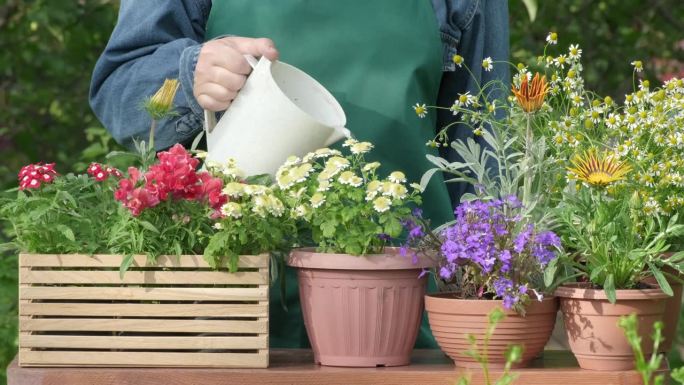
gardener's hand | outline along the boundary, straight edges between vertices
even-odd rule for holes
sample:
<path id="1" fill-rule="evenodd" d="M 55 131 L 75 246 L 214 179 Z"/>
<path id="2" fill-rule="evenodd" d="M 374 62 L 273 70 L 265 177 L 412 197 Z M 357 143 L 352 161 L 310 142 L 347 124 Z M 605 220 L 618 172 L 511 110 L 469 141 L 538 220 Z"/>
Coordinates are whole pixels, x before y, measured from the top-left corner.
<path id="1" fill-rule="evenodd" d="M 195 69 L 193 93 L 200 106 L 205 109 L 212 111 L 218 111 L 225 110 L 230 104 L 244 84 L 247 76 L 252 70 L 243 55 L 247 54 L 257 57 L 264 56 L 271 60 L 276 60 L 279 54 L 272 40 L 265 38 L 228 37 L 207 42 L 202 46 Z"/>

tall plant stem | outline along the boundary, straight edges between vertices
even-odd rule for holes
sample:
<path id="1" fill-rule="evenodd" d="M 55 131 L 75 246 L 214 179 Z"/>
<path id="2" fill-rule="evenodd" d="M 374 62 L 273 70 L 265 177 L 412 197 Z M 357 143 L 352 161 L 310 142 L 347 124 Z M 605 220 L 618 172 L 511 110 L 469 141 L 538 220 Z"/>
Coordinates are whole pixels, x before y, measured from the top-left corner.
<path id="1" fill-rule="evenodd" d="M 154 150 L 154 143 L 155 131 L 157 122 L 156 119 L 153 118 L 151 124 L 149 138 L 149 148 L 150 150 Z"/>
<path id="2" fill-rule="evenodd" d="M 524 207 L 529 207 L 531 198 L 531 192 L 533 175 L 531 161 L 532 163 L 532 156 L 531 149 L 533 141 L 533 136 L 531 124 L 531 114 L 527 112 L 525 143 L 525 158 L 524 163 L 526 167 L 525 172 L 523 188 L 523 195 L 522 199 Z"/>

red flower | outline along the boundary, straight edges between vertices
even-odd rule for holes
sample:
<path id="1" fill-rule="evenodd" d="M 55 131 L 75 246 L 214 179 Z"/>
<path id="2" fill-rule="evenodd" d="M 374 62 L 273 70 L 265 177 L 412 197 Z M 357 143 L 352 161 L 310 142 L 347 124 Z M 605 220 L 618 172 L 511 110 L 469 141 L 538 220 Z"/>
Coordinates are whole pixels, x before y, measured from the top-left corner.
<path id="1" fill-rule="evenodd" d="M 224 204 L 228 202 L 228 197 L 224 194 L 222 194 L 223 184 L 222 180 L 219 178 L 213 178 L 208 172 L 203 172 L 199 174 L 199 176 L 202 183 L 202 187 L 201 196 L 208 201 L 211 207 L 216 211 L 220 211 L 220 209 Z"/>
<path id="2" fill-rule="evenodd" d="M 151 166 L 146 174 L 146 178 L 149 188 L 157 191 L 161 200 L 167 200 L 169 193 L 176 199 L 196 200 L 201 189 L 198 185 L 200 181 L 197 174 L 196 169 L 199 164 L 199 160 L 194 158 L 186 151 L 182 145 L 176 144 L 168 151 L 158 153 L 159 162 L 155 165 Z"/>
<path id="3" fill-rule="evenodd" d="M 87 169 L 87 173 L 98 181 L 100 182 L 106 180 L 110 175 L 114 175 L 118 178 L 122 178 L 122 173 L 118 169 L 93 162 Z"/>
<path id="4" fill-rule="evenodd" d="M 18 174 L 19 187 L 20 191 L 29 188 L 38 189 L 43 183 L 52 183 L 58 174 L 54 169 L 55 163 L 46 164 L 40 163 L 23 166 Z"/>
<path id="5" fill-rule="evenodd" d="M 130 210 L 133 216 L 138 216 L 143 210 L 147 208 L 156 206 L 160 202 L 159 197 L 155 194 L 149 191 L 143 187 L 138 187 L 132 191 L 129 195 L 128 199 L 123 205 Z"/>

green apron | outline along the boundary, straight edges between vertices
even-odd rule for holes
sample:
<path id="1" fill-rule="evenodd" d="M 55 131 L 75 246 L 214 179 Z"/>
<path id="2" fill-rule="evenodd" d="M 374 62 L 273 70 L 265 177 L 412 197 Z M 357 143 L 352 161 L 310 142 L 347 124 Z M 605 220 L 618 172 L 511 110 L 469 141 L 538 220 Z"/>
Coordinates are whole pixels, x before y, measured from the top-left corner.
<path id="1" fill-rule="evenodd" d="M 430 165 L 424 156 L 430 152 L 424 144 L 435 135 L 435 113 L 419 120 L 411 106 L 417 102 L 435 105 L 442 74 L 442 50 L 436 18 L 430 0 L 348 0 L 342 1 L 320 0 L 225 0 L 213 2 L 206 30 L 206 39 L 228 34 L 251 37 L 268 37 L 274 40 L 282 61 L 294 65 L 314 77 L 336 97 L 347 115 L 347 126 L 358 140 L 373 142 L 375 146 L 368 159 L 380 161 L 383 165 L 381 172 L 404 171 L 410 181 L 418 182 Z M 271 347 L 294 347 L 307 346 L 308 342 L 299 307 L 295 273 L 287 271 L 287 313 L 282 310 L 278 284 L 271 291 Z M 445 184 L 436 177 L 423 195 L 423 212 L 436 226 L 454 218 Z M 419 336 L 419 346 L 433 345 L 431 335 L 424 325 Z"/>

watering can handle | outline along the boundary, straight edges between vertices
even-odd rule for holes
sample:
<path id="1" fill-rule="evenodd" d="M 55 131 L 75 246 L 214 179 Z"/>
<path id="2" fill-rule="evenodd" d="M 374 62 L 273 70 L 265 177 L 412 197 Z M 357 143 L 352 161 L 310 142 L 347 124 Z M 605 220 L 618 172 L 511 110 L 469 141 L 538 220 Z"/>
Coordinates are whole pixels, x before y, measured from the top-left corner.
<path id="1" fill-rule="evenodd" d="M 216 115 L 214 112 L 204 109 L 204 128 L 207 134 L 211 133 L 215 127 L 217 123 L 216 119 Z M 252 68 L 253 69 L 255 68 L 258 62 L 257 58 L 251 55 L 243 55 L 245 59 Z"/>

